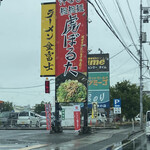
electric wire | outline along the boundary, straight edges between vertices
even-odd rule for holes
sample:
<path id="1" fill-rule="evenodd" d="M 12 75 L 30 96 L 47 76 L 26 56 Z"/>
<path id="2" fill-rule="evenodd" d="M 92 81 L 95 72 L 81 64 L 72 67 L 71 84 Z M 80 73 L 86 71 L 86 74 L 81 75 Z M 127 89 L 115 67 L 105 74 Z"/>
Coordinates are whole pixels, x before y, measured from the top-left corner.
<path id="1" fill-rule="evenodd" d="M 128 26 L 125 18 L 122 10 L 118 1 L 119 0 L 116 0 L 116 3 L 118 7 L 120 13 L 123 21 L 125 25 L 127 31 L 131 40 L 132 41 L 134 46 L 137 51 L 138 51 L 138 49 L 134 41 L 131 33 Z"/>
<path id="2" fill-rule="evenodd" d="M 135 62 L 139 64 L 139 60 L 130 50 L 121 40 L 116 33 L 117 32 L 113 32 L 115 31 L 111 28 L 109 26 L 102 16 L 100 14 L 94 5 L 91 1 L 87 0 L 93 7 L 96 12 L 98 15 L 107 26 L 113 33 L 115 36 L 123 46 L 131 57 L 132 57 Z"/>
<path id="3" fill-rule="evenodd" d="M 98 4 L 96 0 L 95 1 L 95 2 L 97 5 L 99 9 L 104 17 L 106 22 L 108 23 L 109 27 L 113 29 L 111 25 L 107 19 L 105 15 L 102 10 Z"/>
<path id="4" fill-rule="evenodd" d="M 111 31 L 116 35 L 117 35 L 117 38 L 118 36 L 113 29 L 111 26 Z M 127 48 L 128 51 L 127 52 L 129 51 L 130 53 L 128 54 L 132 53 L 131 54 L 136 57 L 131 51 Z M 123 44 L 126 48 L 127 46 L 125 45 L 127 44 L 124 44 L 126 42 L 123 43 L 124 42 L 120 40 Z M 131 55 L 130 56 L 134 59 Z M 138 59 L 137 57 L 136 59 Z M 96 2 L 96 4 L 97 4 L 97 3 Z M 102 11 L 102 10 L 101 9 L 101 11 Z M 107 20 L 107 22 L 108 22 L 108 21 Z M 120 39 L 120 38 L 119 37 L 119 39 Z M 135 59 L 135 61 L 136 61 L 136 60 Z M 137 63 L 138 63 L 138 62 L 137 61 Z"/>
<path id="5" fill-rule="evenodd" d="M 123 42 L 125 43 L 125 42 L 122 37 L 114 22 L 108 12 L 103 2 L 101 1 L 103 0 L 98 0 L 99 2 L 99 3 L 103 9 L 108 18 L 112 25 L 115 30 Z M 97 3 L 97 5 L 98 5 L 98 4 Z"/>
<path id="6" fill-rule="evenodd" d="M 133 67 L 135 68 L 132 68 L 128 70 L 127 70 L 124 72 L 120 73 L 116 75 L 111 74 L 111 78 L 118 76 L 125 75 L 123 74 L 130 72 L 131 74 L 131 72 L 135 70 L 133 69 L 137 69 L 137 67 Z"/>
<path id="7" fill-rule="evenodd" d="M 113 29 L 114 27 L 116 31 L 119 36 L 121 35 L 118 31 L 114 23 L 113 22 L 113 21 L 109 15 L 109 12 L 108 14 L 107 10 L 101 0 L 101 3 L 100 0 L 99 1 L 100 4 L 105 12 L 106 13 L 104 14 L 102 10 L 96 1 L 96 0 L 95 1 L 95 2 L 103 15 L 106 21 L 112 29 L 111 23 L 113 25 Z M 139 51 L 134 41 L 130 31 L 125 20 L 125 18 L 123 14 L 123 13 L 121 13 L 124 19 L 123 19 L 126 25 L 127 30 L 130 37 L 136 50 Z M 135 20 L 134 20 L 132 12 L 130 6 L 129 1 L 128 4 L 128 8 L 129 8 L 132 19 L 137 33 L 137 35 L 139 35 L 138 32 L 137 27 L 135 23 Z M 105 14 L 106 14 L 109 19 L 109 21 L 107 19 L 105 15 Z M 116 56 L 122 52 L 122 51 L 118 53 L 117 52 Z M 145 66 L 148 68 L 148 66 L 144 64 L 142 65 Z M 119 7 L 121 11 L 122 12 L 120 5 L 119 6 Z M 123 42 L 123 39 L 121 36 L 122 40 Z M 111 24 L 109 23 L 110 20 Z M 135 56 L 133 53 L 132 54 Z M 115 55 L 114 56 L 115 58 Z"/>
<path id="8" fill-rule="evenodd" d="M 30 86 L 24 87 L 10 87 L 12 88 L 8 87 L 0 87 L 0 89 L 13 89 L 11 90 L 16 89 L 25 89 L 36 88 L 40 87 L 45 86 L 45 84 L 41 84 L 41 85 Z M 51 82 L 53 83 L 49 83 L 52 84 L 56 82 Z"/>
<path id="9" fill-rule="evenodd" d="M 99 9 L 103 15 L 106 21 L 112 29 L 111 23 L 112 25 L 113 23 L 113 29 L 114 27 L 117 33 L 117 34 L 121 35 L 120 34 L 117 29 L 110 16 L 109 17 L 109 12 L 108 14 L 106 7 L 105 9 L 103 2 L 102 4 L 102 0 L 100 3 L 100 0 L 98 0 L 100 4 L 105 12 L 105 14 L 104 14 L 102 10 L 96 1 L 96 0 L 95 1 L 95 2 L 97 5 Z M 130 31 L 128 27 L 124 16 L 120 6 L 118 2 L 117 1 L 117 5 L 120 11 L 120 13 L 122 17 L 127 30 L 131 40 L 132 40 L 134 46 L 137 51 L 139 51 L 136 44 L 135 43 L 132 36 Z M 138 36 L 139 38 L 139 35 L 137 27 L 134 19 L 133 14 L 130 7 L 129 1 L 127 0 L 128 7 L 131 15 L 131 19 L 132 18 L 135 29 Z M 118 55 L 122 52 L 123 52 L 123 50 L 119 52 L 115 55 L 110 58 L 110 59 Z M 107 14 L 107 16 L 109 19 L 109 21 L 107 19 L 105 15 L 106 14 Z M 109 23 L 110 20 L 111 24 Z M 146 66 L 147 68 L 149 67 L 147 66 Z M 145 65 L 144 63 L 143 65 Z"/>
<path id="10" fill-rule="evenodd" d="M 122 50 L 111 57 L 108 59 L 111 59 L 115 57 L 124 51 L 126 49 L 124 49 Z M 132 46 L 132 45 L 131 43 L 128 47 Z"/>
<path id="11" fill-rule="evenodd" d="M 128 0 L 127 0 L 127 4 L 131 15 L 131 17 L 133 21 L 134 26 L 136 30 L 136 32 L 139 38 L 139 35 L 138 30 L 133 16 L 133 15 L 130 5 Z"/>

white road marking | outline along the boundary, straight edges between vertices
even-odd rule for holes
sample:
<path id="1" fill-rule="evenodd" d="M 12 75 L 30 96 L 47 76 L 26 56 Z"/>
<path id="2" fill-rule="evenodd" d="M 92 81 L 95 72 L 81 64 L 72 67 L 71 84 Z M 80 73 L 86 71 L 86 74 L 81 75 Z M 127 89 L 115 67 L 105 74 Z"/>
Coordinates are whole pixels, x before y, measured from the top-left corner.
<path id="1" fill-rule="evenodd" d="M 32 146 L 19 149 L 20 150 L 31 150 L 37 148 L 48 146 L 48 144 L 41 144 L 39 145 L 34 145 Z"/>
<path id="2" fill-rule="evenodd" d="M 126 143 L 123 144 L 115 149 L 116 150 L 118 150 L 126 145 L 130 143 L 141 136 L 145 134 L 145 133 L 146 132 L 142 133 L 136 137 L 132 139 Z"/>

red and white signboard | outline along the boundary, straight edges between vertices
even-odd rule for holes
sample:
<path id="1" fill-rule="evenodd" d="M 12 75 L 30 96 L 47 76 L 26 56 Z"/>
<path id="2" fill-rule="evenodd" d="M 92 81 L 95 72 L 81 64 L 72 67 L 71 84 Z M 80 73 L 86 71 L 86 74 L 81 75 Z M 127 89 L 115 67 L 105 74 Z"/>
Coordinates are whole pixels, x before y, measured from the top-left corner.
<path id="1" fill-rule="evenodd" d="M 74 123 L 75 129 L 76 131 L 80 130 L 81 126 L 80 125 L 80 105 L 75 105 L 74 108 Z"/>
<path id="2" fill-rule="evenodd" d="M 78 72 L 87 72 L 87 1 L 85 0 L 56 0 L 56 10 L 57 8 L 56 15 L 57 16 L 56 23 L 56 29 L 57 27 L 56 34 L 57 38 L 56 43 L 56 54 L 57 52 L 56 59 L 56 76 L 63 74 L 64 74 L 64 78 L 68 73 L 76 77 L 78 76 Z"/>
<path id="3" fill-rule="evenodd" d="M 46 116 L 47 130 L 51 130 L 51 104 L 45 104 L 45 108 Z"/>

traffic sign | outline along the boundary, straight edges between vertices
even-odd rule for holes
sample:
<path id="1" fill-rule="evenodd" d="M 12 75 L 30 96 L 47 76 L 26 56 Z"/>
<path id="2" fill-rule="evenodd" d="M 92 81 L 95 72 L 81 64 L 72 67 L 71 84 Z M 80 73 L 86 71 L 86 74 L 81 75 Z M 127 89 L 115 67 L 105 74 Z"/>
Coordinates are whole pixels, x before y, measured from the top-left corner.
<path id="1" fill-rule="evenodd" d="M 121 99 L 114 99 L 114 107 L 121 107 Z"/>
<path id="2" fill-rule="evenodd" d="M 121 99 L 114 99 L 114 114 L 121 114 Z"/>
<path id="3" fill-rule="evenodd" d="M 114 114 L 121 114 L 121 107 L 114 107 Z"/>

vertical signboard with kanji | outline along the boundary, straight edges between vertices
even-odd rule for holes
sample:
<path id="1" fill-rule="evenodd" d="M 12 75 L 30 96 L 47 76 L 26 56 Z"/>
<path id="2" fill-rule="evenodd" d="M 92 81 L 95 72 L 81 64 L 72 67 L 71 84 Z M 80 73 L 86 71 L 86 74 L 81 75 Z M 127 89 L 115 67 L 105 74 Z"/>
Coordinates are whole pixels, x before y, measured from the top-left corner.
<path id="1" fill-rule="evenodd" d="M 70 103 L 79 102 L 85 102 L 87 98 L 87 1 L 85 0 L 74 0 L 68 1 L 56 0 L 56 29 L 57 27 L 56 33 L 57 37 L 56 42 L 56 100 L 59 102 L 66 102 Z"/>
<path id="2" fill-rule="evenodd" d="M 55 76 L 55 43 L 56 37 L 55 39 L 56 21 L 56 17 L 55 19 L 56 13 L 56 3 L 42 3 L 41 8 L 42 8 L 41 23 L 41 75 L 40 75 L 41 77 L 50 76 Z"/>
<path id="3" fill-rule="evenodd" d="M 45 104 L 45 108 L 46 116 L 47 130 L 50 130 L 51 128 L 51 105 L 49 104 Z"/>
<path id="4" fill-rule="evenodd" d="M 49 82 L 48 78 L 46 78 L 45 83 L 45 93 L 50 93 L 50 80 Z"/>
<path id="5" fill-rule="evenodd" d="M 74 123 L 75 129 L 76 131 L 80 130 L 81 126 L 80 128 L 80 105 L 75 105 L 74 108 Z"/>
<path id="6" fill-rule="evenodd" d="M 107 54 L 89 54 L 88 57 L 88 101 L 89 107 L 92 107 L 92 103 L 95 102 L 97 102 L 97 106 L 100 108 L 109 108 L 110 97 L 109 92 L 110 83 L 109 74 L 109 55 Z"/>

